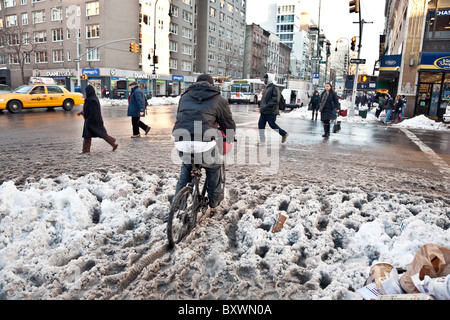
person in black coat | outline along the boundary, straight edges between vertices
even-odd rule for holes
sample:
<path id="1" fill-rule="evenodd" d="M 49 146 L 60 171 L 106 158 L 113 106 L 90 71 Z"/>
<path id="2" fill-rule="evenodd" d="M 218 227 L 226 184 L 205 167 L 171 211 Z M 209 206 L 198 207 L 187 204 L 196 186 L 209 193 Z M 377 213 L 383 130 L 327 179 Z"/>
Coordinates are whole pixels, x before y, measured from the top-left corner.
<path id="1" fill-rule="evenodd" d="M 324 133 L 323 137 L 329 137 L 330 133 L 330 121 L 333 117 L 333 111 L 336 111 L 339 107 L 339 103 L 338 98 L 331 85 L 328 82 L 325 86 L 325 90 L 322 93 L 320 97 L 320 104 L 319 111 L 321 114 L 321 120 L 324 126 Z"/>
<path id="2" fill-rule="evenodd" d="M 96 94 L 93 86 L 88 85 L 85 90 L 86 97 L 84 105 L 82 111 L 78 113 L 79 116 L 83 116 L 85 120 L 82 134 L 83 140 L 83 144 L 82 153 L 90 153 L 91 143 L 92 139 L 97 137 L 102 138 L 113 147 L 112 151 L 116 150 L 118 146 L 115 139 L 107 134 L 103 121 L 101 113 L 101 108 L 100 103 Z"/>
<path id="3" fill-rule="evenodd" d="M 223 154 L 223 136 L 221 132 L 225 132 L 227 142 L 234 142 L 236 126 L 229 106 L 227 100 L 222 97 L 219 90 L 214 86 L 214 82 L 212 76 L 208 74 L 203 74 L 197 77 L 197 82 L 191 85 L 185 93 L 180 97 L 175 123 L 172 132 L 175 142 L 192 141 L 203 143 L 208 143 L 215 139 L 220 154 Z M 206 163 L 202 161 L 201 165 L 205 169 L 208 180 L 207 190 L 208 194 L 209 207 L 214 210 L 224 198 L 224 191 L 222 187 L 221 162 L 212 158 L 210 163 Z M 182 164 L 180 174 L 175 193 L 176 195 L 192 178 L 191 173 L 192 167 L 190 154 L 179 155 L 182 157 Z M 202 158 L 198 160 L 206 160 Z"/>

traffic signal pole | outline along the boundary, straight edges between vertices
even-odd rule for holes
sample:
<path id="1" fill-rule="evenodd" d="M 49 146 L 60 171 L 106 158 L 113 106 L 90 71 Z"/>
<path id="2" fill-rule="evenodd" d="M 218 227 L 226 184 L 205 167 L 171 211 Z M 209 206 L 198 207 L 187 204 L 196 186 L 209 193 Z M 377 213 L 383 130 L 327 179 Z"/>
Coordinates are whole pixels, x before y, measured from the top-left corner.
<path id="1" fill-rule="evenodd" d="M 349 114 L 350 118 L 354 116 L 354 112 L 356 99 L 357 87 L 358 83 L 359 63 L 359 62 L 356 65 L 355 73 L 354 77 L 352 95 L 352 102 Z M 362 24 L 361 17 L 361 12 L 362 11 L 358 10 L 359 16 L 359 37 L 359 41 L 358 48 L 357 53 L 358 51 L 357 57 L 358 61 L 359 61 L 361 52 L 362 40 L 363 22 Z"/>
<path id="2" fill-rule="evenodd" d="M 107 45 L 118 42 L 133 40 L 134 40 L 135 42 L 136 38 L 128 38 L 124 39 L 114 40 L 107 42 L 88 50 L 84 53 L 80 55 L 79 46 L 79 38 L 77 38 L 77 58 L 78 59 L 74 60 L 77 64 L 77 84 L 80 89 L 81 89 L 81 80 L 80 65 L 80 61 L 83 56 L 86 55 L 92 51 L 104 46 Z"/>
<path id="3" fill-rule="evenodd" d="M 356 99 L 357 87 L 358 83 L 359 63 L 361 56 L 361 52 L 363 32 L 363 25 L 366 23 L 373 23 L 371 22 L 366 22 L 365 20 L 361 19 L 360 0 L 356 0 L 354 1 L 350 1 L 350 13 L 355 12 L 359 13 L 359 21 L 353 23 L 359 23 L 359 39 L 357 59 L 356 68 L 354 78 L 352 96 L 352 102 L 349 114 L 349 116 L 353 117 L 354 116 L 354 112 Z M 356 6 L 353 9 L 352 6 Z"/>

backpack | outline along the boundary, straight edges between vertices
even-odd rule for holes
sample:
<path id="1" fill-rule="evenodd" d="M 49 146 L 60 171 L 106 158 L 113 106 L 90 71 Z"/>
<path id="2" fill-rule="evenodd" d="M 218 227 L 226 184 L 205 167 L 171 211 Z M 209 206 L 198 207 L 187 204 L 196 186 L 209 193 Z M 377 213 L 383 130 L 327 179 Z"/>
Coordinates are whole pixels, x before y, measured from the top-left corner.
<path id="1" fill-rule="evenodd" d="M 282 94 L 280 94 L 280 91 L 278 87 L 276 87 L 278 95 L 278 104 L 279 110 L 285 110 L 286 108 L 286 102 Z"/>

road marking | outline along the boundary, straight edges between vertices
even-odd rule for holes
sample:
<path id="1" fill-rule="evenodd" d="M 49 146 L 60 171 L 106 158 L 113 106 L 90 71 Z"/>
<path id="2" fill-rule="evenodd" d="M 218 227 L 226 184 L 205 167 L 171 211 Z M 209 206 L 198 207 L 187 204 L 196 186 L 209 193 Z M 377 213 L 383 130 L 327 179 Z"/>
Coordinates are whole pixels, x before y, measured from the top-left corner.
<path id="1" fill-rule="evenodd" d="M 445 175 L 450 176 L 450 167 L 446 164 L 444 160 L 437 155 L 433 150 L 421 141 L 418 137 L 408 130 L 404 128 L 400 128 L 422 151 L 428 155 L 434 165 L 438 167 L 440 172 Z"/>

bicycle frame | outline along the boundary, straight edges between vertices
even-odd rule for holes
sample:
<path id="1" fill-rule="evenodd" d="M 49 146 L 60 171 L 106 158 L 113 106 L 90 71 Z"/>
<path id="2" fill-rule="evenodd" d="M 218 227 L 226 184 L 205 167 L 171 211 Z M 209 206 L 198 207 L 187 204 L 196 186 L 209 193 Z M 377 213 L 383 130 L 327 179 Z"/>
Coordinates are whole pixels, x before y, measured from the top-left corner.
<path id="1" fill-rule="evenodd" d="M 202 168 L 200 165 L 194 164 L 192 166 L 191 177 L 192 175 L 192 180 L 190 184 L 193 188 L 193 196 L 195 200 L 195 210 L 197 213 L 200 208 L 204 211 L 206 210 L 208 206 L 208 202 L 206 198 L 208 179 L 206 175 L 202 190 L 200 190 L 200 182 L 202 174 Z"/>

